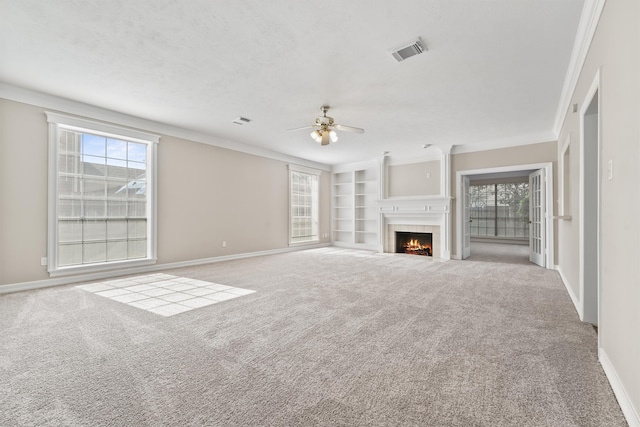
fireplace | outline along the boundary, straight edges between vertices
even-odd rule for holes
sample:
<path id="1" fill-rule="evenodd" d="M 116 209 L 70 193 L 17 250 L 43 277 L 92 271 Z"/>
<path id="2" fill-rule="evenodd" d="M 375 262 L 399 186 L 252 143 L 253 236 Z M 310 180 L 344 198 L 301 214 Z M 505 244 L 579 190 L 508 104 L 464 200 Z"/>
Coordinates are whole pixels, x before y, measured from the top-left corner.
<path id="1" fill-rule="evenodd" d="M 395 231 L 395 253 L 401 253 L 425 256 L 432 256 L 433 254 L 432 233 L 422 232 L 413 232 Z"/>
<path id="2" fill-rule="evenodd" d="M 422 198 L 402 198 L 383 199 L 378 201 L 380 217 L 380 251 L 387 253 L 397 253 L 396 232 L 415 233 L 427 233 L 431 235 L 431 240 L 422 243 L 422 246 L 430 246 L 431 259 L 450 260 L 449 242 L 450 238 L 450 225 L 449 210 L 451 199 L 447 197 L 435 197 Z"/>

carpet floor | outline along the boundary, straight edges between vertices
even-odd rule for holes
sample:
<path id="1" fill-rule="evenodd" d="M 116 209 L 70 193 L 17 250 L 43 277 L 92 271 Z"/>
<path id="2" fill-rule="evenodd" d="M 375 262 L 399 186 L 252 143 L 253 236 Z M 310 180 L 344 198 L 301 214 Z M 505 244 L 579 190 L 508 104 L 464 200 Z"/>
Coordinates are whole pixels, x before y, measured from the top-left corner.
<path id="1" fill-rule="evenodd" d="M 524 263 L 475 260 L 439 262 L 419 256 L 378 254 L 334 248 L 323 248 L 164 271 L 173 276 L 194 279 L 255 291 L 251 294 L 166 317 L 69 285 L 0 296 L 0 426 L 401 426 L 626 426 L 624 418 L 597 359 L 597 334 L 591 325 L 580 322 L 557 272 Z"/>

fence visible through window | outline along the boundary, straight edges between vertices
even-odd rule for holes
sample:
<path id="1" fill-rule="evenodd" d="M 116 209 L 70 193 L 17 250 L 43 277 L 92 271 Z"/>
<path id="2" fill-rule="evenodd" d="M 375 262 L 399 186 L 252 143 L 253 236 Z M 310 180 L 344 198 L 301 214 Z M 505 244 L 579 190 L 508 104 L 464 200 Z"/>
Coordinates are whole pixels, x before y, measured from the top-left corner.
<path id="1" fill-rule="evenodd" d="M 57 215 L 57 260 L 60 267 L 146 258 L 147 254 L 147 224 L 148 220 L 147 205 L 147 144 L 60 128 L 58 138 Z"/>
<path id="2" fill-rule="evenodd" d="M 498 237 L 528 239 L 529 235 L 529 186 L 527 181 L 519 183 L 507 183 L 480 185 L 470 185 L 470 205 L 471 237 Z"/>

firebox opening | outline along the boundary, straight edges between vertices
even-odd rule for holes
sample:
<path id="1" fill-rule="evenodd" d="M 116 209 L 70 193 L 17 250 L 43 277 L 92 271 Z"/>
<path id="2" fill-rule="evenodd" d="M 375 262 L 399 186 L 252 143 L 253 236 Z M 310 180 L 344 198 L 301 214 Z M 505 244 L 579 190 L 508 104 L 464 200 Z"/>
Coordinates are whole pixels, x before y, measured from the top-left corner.
<path id="1" fill-rule="evenodd" d="M 429 256 L 433 256 L 432 237 L 432 233 L 404 232 L 395 232 L 396 244 L 395 252 L 416 255 Z"/>

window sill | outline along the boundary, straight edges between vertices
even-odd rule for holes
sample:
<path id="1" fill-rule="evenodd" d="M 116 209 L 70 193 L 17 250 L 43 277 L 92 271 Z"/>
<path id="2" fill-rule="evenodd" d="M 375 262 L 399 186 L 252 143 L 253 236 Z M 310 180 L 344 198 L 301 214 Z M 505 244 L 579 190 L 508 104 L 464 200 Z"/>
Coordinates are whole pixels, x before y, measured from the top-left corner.
<path id="1" fill-rule="evenodd" d="M 154 258 L 152 259 L 145 259 L 121 261 L 105 263 L 101 263 L 86 265 L 82 265 L 57 268 L 49 271 L 50 277 L 60 277 L 81 274 L 102 272 L 125 269 L 156 264 L 158 260 Z"/>

